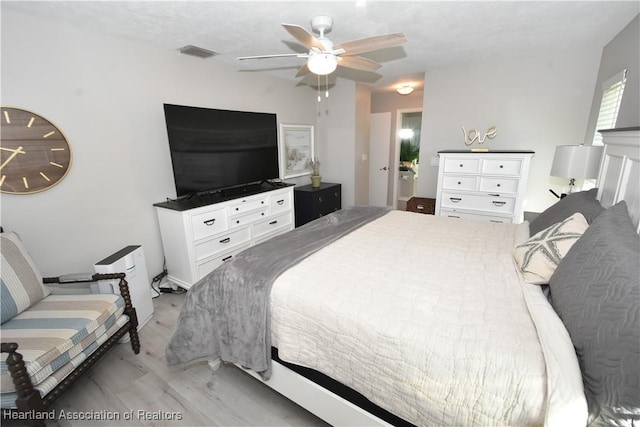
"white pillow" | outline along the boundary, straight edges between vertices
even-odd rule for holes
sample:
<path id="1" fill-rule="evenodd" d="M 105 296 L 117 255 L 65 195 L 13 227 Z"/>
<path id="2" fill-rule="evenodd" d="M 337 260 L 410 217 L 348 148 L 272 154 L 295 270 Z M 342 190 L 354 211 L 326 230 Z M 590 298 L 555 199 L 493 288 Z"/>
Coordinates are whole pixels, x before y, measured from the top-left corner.
<path id="1" fill-rule="evenodd" d="M 514 249 L 514 257 L 517 265 L 525 281 L 532 284 L 548 284 L 550 279 L 559 263 L 573 245 L 582 235 L 589 226 L 584 216 L 580 213 L 576 213 L 562 221 L 552 225 L 539 232 Z"/>

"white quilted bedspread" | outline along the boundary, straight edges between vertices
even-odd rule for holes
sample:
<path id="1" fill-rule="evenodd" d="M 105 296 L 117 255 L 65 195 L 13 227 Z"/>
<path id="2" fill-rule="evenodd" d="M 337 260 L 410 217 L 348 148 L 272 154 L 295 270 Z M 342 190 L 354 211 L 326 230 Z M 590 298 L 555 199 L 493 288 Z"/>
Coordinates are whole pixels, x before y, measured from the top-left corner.
<path id="1" fill-rule="evenodd" d="M 373 402 L 408 421 L 419 426 L 554 425 L 585 425 L 587 412 L 577 360 L 567 332 L 538 287 L 523 282 L 512 261 L 512 250 L 516 242 L 528 238 L 528 226 L 483 223 L 397 211 L 393 211 L 317 252 L 279 277 L 273 286 L 271 300 L 273 342 L 283 360 L 318 370 L 362 393 Z"/>

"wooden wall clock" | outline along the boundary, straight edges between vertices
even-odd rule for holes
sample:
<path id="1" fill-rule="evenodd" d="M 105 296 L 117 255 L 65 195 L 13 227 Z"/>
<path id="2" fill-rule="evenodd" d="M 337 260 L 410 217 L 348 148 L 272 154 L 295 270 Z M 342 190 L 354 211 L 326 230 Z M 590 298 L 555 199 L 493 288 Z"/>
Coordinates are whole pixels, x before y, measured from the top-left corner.
<path id="1" fill-rule="evenodd" d="M 4 193 L 17 194 L 28 194 L 43 191 L 50 188 L 60 182 L 67 174 L 71 166 L 72 156 L 70 147 L 63 133 L 53 124 L 42 116 L 23 109 L 8 107 L 3 107 L 0 119 L 1 127 L 0 158 L 0 191 Z"/>

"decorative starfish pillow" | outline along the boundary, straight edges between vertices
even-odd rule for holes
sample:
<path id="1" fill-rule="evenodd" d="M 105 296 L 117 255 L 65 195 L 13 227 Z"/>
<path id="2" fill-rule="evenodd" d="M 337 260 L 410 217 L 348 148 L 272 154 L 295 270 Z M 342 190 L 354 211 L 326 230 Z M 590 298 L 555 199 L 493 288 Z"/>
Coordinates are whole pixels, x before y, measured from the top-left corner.
<path id="1" fill-rule="evenodd" d="M 527 283 L 543 285 L 548 283 L 556 268 L 572 246 L 579 239 L 589 226 L 584 216 L 580 213 L 576 213 L 571 216 L 542 230 L 523 243 L 517 246 L 514 251 L 514 257 L 517 265 L 524 279 Z"/>

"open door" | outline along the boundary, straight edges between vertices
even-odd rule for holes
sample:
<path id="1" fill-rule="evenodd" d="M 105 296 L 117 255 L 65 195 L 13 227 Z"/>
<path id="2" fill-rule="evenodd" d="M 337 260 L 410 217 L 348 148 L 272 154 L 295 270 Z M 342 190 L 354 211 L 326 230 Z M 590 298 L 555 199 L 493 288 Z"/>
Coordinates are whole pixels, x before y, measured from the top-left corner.
<path id="1" fill-rule="evenodd" d="M 389 163 L 389 159 L 391 136 L 391 113 L 389 112 L 371 114 L 370 125 L 370 142 L 369 153 L 370 157 L 369 166 L 369 204 L 373 206 L 388 206 L 388 193 L 389 173 L 391 169 Z"/>

